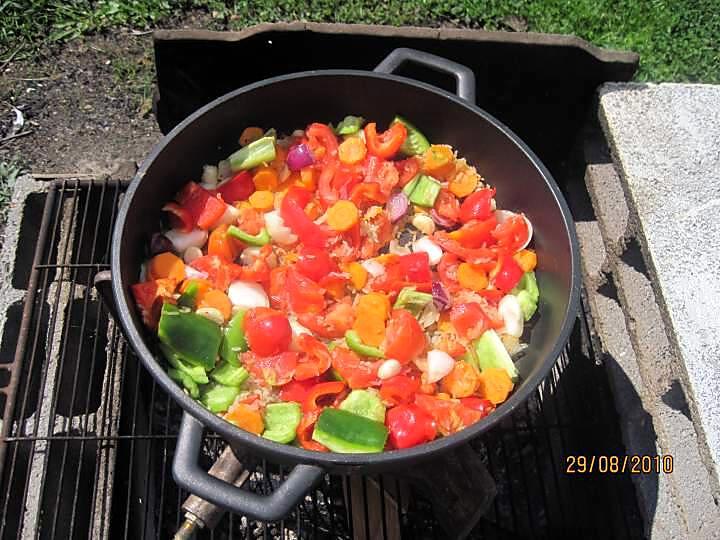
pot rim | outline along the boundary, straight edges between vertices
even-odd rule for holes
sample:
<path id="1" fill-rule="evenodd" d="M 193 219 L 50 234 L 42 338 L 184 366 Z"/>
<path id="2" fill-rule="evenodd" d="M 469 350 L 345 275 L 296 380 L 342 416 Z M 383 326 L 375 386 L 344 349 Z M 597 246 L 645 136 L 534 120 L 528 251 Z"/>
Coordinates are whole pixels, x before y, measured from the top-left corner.
<path id="1" fill-rule="evenodd" d="M 565 199 L 551 174 L 530 148 L 509 128 L 489 113 L 449 92 L 425 83 L 396 75 L 358 70 L 333 69 L 304 71 L 269 78 L 241 87 L 215 99 L 188 116 L 158 142 L 141 165 L 126 192 L 114 226 L 111 250 L 111 276 L 120 276 L 120 245 L 125 222 L 137 188 L 154 160 L 170 145 L 177 134 L 189 127 L 205 113 L 246 92 L 294 79 L 314 77 L 343 76 L 390 80 L 399 83 L 417 87 L 452 101 L 489 122 L 513 142 L 539 171 L 561 212 L 570 249 L 571 263 L 569 300 L 560 332 L 550 353 L 545 356 L 535 374 L 524 380 L 520 388 L 491 414 L 471 426 L 456 433 L 409 449 L 393 450 L 370 454 L 350 454 L 317 452 L 274 442 L 243 430 L 212 413 L 187 394 L 173 381 L 148 348 L 141 333 L 131 320 L 130 310 L 135 308 L 126 302 L 124 287 L 119 277 L 112 278 L 113 295 L 122 327 L 127 339 L 144 366 L 165 391 L 187 412 L 231 443 L 245 445 L 280 462 L 310 463 L 330 468 L 371 466 L 386 467 L 431 458 L 477 437 L 494 426 L 527 400 L 548 374 L 569 339 L 579 307 L 580 296 L 579 251 L 573 220 Z"/>

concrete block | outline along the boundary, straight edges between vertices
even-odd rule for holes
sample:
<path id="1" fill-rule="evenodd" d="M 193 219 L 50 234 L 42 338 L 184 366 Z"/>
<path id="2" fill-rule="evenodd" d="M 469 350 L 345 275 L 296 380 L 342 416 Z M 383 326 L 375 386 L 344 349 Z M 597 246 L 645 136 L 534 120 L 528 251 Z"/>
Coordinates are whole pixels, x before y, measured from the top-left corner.
<path id="1" fill-rule="evenodd" d="M 716 498 L 720 493 L 718 478 L 720 467 L 720 370 L 717 365 L 720 354 L 720 319 L 717 315 L 717 307 L 720 303 L 720 282 L 717 278 L 720 256 L 714 246 L 720 236 L 720 220 L 716 219 L 720 202 L 720 86 L 671 84 L 651 85 L 608 84 L 602 88 L 600 94 L 600 116 L 617 165 L 631 216 L 637 227 L 638 237 L 662 311 L 662 317 L 668 324 L 668 339 L 677 352 L 676 367 L 689 402 L 696 431 L 700 438 L 704 462 L 713 475 L 713 488 Z M 682 271 L 678 271 L 678 261 L 683 261 Z"/>

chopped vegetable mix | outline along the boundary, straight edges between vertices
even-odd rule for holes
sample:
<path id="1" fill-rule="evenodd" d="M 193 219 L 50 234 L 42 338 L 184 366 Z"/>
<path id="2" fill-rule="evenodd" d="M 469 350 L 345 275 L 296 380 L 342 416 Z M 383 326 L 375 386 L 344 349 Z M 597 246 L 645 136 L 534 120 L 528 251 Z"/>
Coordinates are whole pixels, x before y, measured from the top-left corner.
<path id="1" fill-rule="evenodd" d="M 144 263 L 144 280 L 131 288 L 145 325 L 155 334 L 170 377 L 202 405 L 240 428 L 280 444 L 294 444 L 312 451 L 360 453 L 409 448 L 452 434 L 481 420 L 509 398 L 520 377 L 513 358 L 520 351 L 523 332 L 538 310 L 537 253 L 531 248 L 532 226 L 523 214 L 497 209 L 495 189 L 451 146 L 432 143 L 420 129 L 399 115 L 385 127 L 350 114 L 333 126 L 316 122 L 287 136 L 251 125 L 239 135 L 240 148 L 217 166 L 205 166 L 196 182 L 189 182 L 163 208 L 168 227 L 151 238 L 151 257 Z"/>

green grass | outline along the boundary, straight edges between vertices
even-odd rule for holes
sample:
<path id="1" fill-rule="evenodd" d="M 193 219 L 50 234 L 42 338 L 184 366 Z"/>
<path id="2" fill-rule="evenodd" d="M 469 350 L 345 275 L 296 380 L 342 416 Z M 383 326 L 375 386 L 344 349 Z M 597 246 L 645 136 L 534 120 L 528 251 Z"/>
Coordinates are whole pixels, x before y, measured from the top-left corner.
<path id="1" fill-rule="evenodd" d="M 297 20 L 404 25 L 450 25 L 504 29 L 506 17 L 518 16 L 527 21 L 528 29 L 532 31 L 574 34 L 600 46 L 634 50 L 642 55 L 638 80 L 720 82 L 720 11 L 717 0 L 470 0 L 450 3 L 445 0 L 391 0 L 384 2 L 361 0 L 340 3 L 333 0 L 241 0 L 233 2 L 209 0 L 0 0 L 0 64 L 12 54 L 32 54 L 42 46 L 120 25 L 138 28 L 162 26 L 190 9 L 203 9 L 212 14 L 222 26 L 237 28 L 261 22 Z"/>

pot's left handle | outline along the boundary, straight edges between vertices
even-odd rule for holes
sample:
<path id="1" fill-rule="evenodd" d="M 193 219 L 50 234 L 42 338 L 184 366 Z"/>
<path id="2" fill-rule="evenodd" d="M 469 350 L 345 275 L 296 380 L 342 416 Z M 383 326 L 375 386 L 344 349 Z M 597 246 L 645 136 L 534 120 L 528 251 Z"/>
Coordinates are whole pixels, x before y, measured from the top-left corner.
<path id="1" fill-rule="evenodd" d="M 198 466 L 198 462 L 202 441 L 203 425 L 188 413 L 184 413 L 182 420 L 172 467 L 173 478 L 178 485 L 193 494 L 233 512 L 263 521 L 277 521 L 285 517 L 323 476 L 323 468 L 311 465 L 296 465 L 281 485 L 271 495 L 261 496 L 227 483 L 209 474 Z"/>
<path id="2" fill-rule="evenodd" d="M 456 79 L 457 87 L 456 93 L 460 97 L 475 105 L 475 95 L 476 85 L 475 76 L 472 70 L 466 66 L 433 54 L 410 48 L 397 48 L 390 53 L 373 71 L 383 73 L 394 73 L 404 62 L 411 62 L 451 75 Z"/>
<path id="3" fill-rule="evenodd" d="M 100 297 L 103 303 L 115 320 L 119 320 L 117 311 L 117 307 L 113 296 L 111 278 L 111 272 L 107 269 L 96 274 L 94 278 L 94 286 Z"/>

